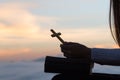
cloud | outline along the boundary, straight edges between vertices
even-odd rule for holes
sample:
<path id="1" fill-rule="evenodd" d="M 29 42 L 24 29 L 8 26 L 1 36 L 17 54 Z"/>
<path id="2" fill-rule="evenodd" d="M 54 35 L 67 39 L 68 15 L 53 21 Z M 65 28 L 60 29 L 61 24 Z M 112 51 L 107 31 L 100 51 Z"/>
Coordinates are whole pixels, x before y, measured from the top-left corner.
<path id="1" fill-rule="evenodd" d="M 27 53 L 31 54 L 31 58 L 33 57 L 32 54 L 37 53 L 39 53 L 36 51 L 41 50 L 41 54 L 43 50 L 42 51 L 41 49 L 45 48 L 40 44 L 44 44 L 42 42 L 48 41 L 50 39 L 46 37 L 48 35 L 49 31 L 46 31 L 44 28 L 43 24 L 51 25 L 56 23 L 56 18 L 48 16 L 43 16 L 34 14 L 30 11 L 29 11 L 28 7 L 30 6 L 29 4 L 13 3 L 1 3 L 0 8 L 1 13 L 0 14 L 0 34 L 1 40 L 0 38 L 1 43 L 0 48 L 0 58 L 4 59 L 8 59 L 14 55 L 15 57 L 15 55 L 23 57 L 24 55 L 24 60 L 26 56 L 27 58 Z M 39 49 L 34 49 L 39 43 L 40 47 L 42 47 L 44 48 Z M 36 55 L 36 56 L 37 57 L 39 54 Z"/>
<path id="2" fill-rule="evenodd" d="M 0 38 L 1 36 L 0 43 L 1 41 L 0 48 L 0 55 L 2 58 L 3 59 L 12 59 L 13 55 L 16 59 L 20 58 L 22 59 L 24 58 L 25 60 L 28 55 L 30 59 L 31 58 L 45 55 L 46 54 L 53 54 L 58 52 L 59 53 L 60 51 L 58 47 L 60 43 L 57 39 L 53 39 L 49 36 L 52 34 L 49 30 L 51 28 L 55 29 L 58 32 L 62 32 L 62 38 L 66 41 L 72 41 L 82 43 L 87 43 L 87 45 L 91 45 L 93 46 L 98 45 L 99 41 L 100 43 L 109 40 L 107 31 L 103 29 L 99 29 L 101 28 L 101 26 L 97 26 L 100 27 L 95 29 L 92 28 L 90 29 L 87 27 L 72 29 L 74 28 L 73 26 L 75 25 L 72 25 L 73 28 L 64 28 L 67 26 L 61 23 L 61 27 L 62 25 L 65 27 L 59 28 L 58 27 L 60 24 L 57 23 L 57 20 L 64 23 L 68 22 L 69 25 L 70 23 L 70 22 L 74 24 L 73 21 L 77 21 L 82 20 L 75 17 L 71 17 L 71 19 L 67 17 L 66 18 L 62 18 L 50 16 L 43 16 L 39 14 L 35 14 L 31 9 L 35 8 L 39 5 L 37 3 L 33 3 L 33 4 L 24 2 L 26 3 L 20 2 L 21 3 L 15 2 L 9 2 L 7 3 L 0 3 Z M 88 18 L 82 17 L 81 18 L 85 20 Z M 44 10 L 50 9 L 52 8 L 46 7 L 48 8 Z M 112 41 L 108 41 L 107 43 L 111 42 Z M 42 9 L 40 8 L 39 8 L 40 10 Z M 46 0 L 44 3 L 45 4 Z M 43 6 L 38 6 L 41 7 Z M 71 8 L 70 11 L 71 13 Z M 90 18 L 92 17 L 87 17 Z M 106 37 L 105 35 L 106 33 Z M 106 45 L 105 43 L 104 45 Z"/>
<path id="3" fill-rule="evenodd" d="M 40 38 L 45 36 L 40 33 L 43 33 L 44 35 L 44 31 L 41 30 L 42 27 L 44 27 L 40 24 L 51 24 L 49 23 L 54 24 L 55 22 L 55 18 L 51 17 L 43 16 L 38 16 L 34 14 L 28 10 L 26 9 L 26 5 L 21 5 L 17 3 L 16 4 L 14 3 L 9 3 L 5 4 L 1 4 L 3 5 L 0 7 L 1 14 L 0 12 L 0 36 L 2 36 L 2 38 L 15 38 L 16 40 L 16 36 L 18 38 Z"/>
<path id="4" fill-rule="evenodd" d="M 32 50 L 28 48 L 21 48 L 21 49 L 0 49 L 0 59 L 1 61 L 11 61 L 11 60 L 18 60 L 20 56 L 22 54 L 22 55 L 25 55 L 32 52 Z M 23 54 L 23 53 L 25 53 Z M 18 56 L 17 56 L 18 55 Z M 17 58 L 16 57 L 17 57 Z M 22 58 L 22 57 L 21 57 Z"/>
<path id="5" fill-rule="evenodd" d="M 32 63 L 32 61 L 28 62 L 23 61 L 21 62 L 12 62 L 2 63 L 1 61 L 0 65 L 1 63 L 0 68 L 0 72 L 1 70 L 0 75 L 1 76 L 0 79 L 3 80 L 27 80 L 25 79 L 34 80 L 49 80 L 50 79 L 51 80 L 52 78 L 55 74 L 53 74 L 47 73 L 47 75 L 44 71 L 44 62 L 37 62 L 33 61 Z"/>

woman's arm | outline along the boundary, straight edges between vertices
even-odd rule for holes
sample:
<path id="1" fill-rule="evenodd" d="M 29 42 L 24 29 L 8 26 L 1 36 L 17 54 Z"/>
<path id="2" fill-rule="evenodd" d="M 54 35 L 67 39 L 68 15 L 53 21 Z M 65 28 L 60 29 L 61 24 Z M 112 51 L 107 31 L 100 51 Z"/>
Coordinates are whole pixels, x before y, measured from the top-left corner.
<path id="1" fill-rule="evenodd" d="M 113 65 L 120 66 L 120 49 L 110 49 L 96 48 L 92 48 L 91 51 L 91 57 L 94 62 L 104 65 Z"/>
<path id="2" fill-rule="evenodd" d="M 113 65 L 120 66 L 120 49 L 110 49 L 96 48 L 88 48 L 88 47 L 78 43 L 69 42 L 65 42 L 67 43 L 61 45 L 60 48 L 61 46 L 61 51 L 62 51 L 65 57 L 72 58 L 82 58 L 90 60 L 93 62 L 94 62 L 104 65 Z"/>

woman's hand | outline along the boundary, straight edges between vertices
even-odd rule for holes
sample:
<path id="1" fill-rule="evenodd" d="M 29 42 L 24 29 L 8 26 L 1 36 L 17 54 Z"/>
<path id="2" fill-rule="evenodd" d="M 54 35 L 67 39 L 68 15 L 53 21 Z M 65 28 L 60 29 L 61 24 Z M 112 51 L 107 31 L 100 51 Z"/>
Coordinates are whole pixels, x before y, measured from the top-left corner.
<path id="1" fill-rule="evenodd" d="M 60 45 L 61 49 L 61 50 L 64 54 L 65 57 L 72 58 L 78 58 L 91 59 L 91 49 L 81 44 L 77 43 L 69 42 L 65 42 L 65 43 Z"/>

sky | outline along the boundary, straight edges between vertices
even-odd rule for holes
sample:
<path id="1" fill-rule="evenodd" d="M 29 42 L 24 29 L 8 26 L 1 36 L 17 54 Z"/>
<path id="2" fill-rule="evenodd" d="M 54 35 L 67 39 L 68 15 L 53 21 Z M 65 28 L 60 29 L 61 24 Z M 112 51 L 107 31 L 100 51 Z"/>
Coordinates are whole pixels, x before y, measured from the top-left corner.
<path id="1" fill-rule="evenodd" d="M 0 41 L 1 42 L 0 47 L 0 61 L 16 61 L 27 60 L 31 60 L 49 55 L 50 56 L 59 55 L 57 54 L 62 54 L 59 47 L 61 43 L 56 38 L 52 38 L 51 35 L 50 29 L 54 29 L 56 32 L 60 32 L 62 33 L 61 37 L 66 41 L 71 42 L 77 42 L 85 45 L 91 48 L 115 48 L 116 46 L 114 41 L 112 38 L 109 28 L 108 20 L 109 14 L 109 0 L 0 0 L 0 38 L 1 36 Z"/>

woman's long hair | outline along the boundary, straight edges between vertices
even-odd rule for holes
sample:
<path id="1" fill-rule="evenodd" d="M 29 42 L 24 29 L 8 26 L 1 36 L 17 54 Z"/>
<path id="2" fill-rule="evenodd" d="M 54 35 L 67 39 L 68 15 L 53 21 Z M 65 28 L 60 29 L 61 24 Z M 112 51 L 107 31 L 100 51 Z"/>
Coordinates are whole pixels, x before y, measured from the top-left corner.
<path id="1" fill-rule="evenodd" d="M 110 24 L 109 22 L 110 26 L 110 29 L 113 37 L 115 41 L 119 46 L 120 48 L 120 0 L 110 0 L 110 9 L 109 16 L 109 20 Z M 113 18 L 113 19 L 112 20 L 112 18 Z M 112 23 L 113 21 L 113 24 Z M 113 26 L 113 29 L 112 27 Z"/>

